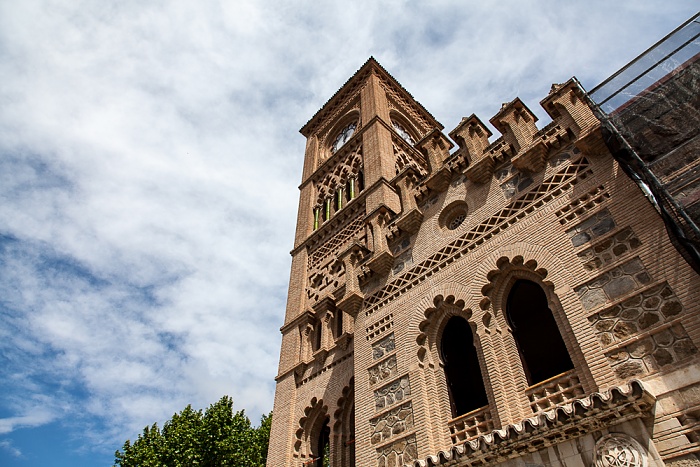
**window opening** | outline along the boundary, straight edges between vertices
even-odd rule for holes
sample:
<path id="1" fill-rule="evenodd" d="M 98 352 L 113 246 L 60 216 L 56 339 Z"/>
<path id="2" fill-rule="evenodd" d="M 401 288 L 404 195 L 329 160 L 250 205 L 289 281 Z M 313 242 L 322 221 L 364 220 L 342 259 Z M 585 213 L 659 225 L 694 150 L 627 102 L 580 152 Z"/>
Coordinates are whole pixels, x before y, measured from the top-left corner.
<path id="1" fill-rule="evenodd" d="M 411 145 L 415 145 L 415 142 L 411 136 L 405 129 L 404 127 L 399 124 L 395 122 L 391 122 L 394 129 L 399 135 L 402 139 L 404 139 L 407 143 Z"/>
<path id="2" fill-rule="evenodd" d="M 357 192 L 361 192 L 364 188 L 364 176 L 362 171 L 359 171 L 357 175 Z"/>
<path id="3" fill-rule="evenodd" d="M 332 152 L 335 153 L 339 149 L 353 136 L 355 131 L 357 127 L 357 123 L 353 122 L 344 128 L 336 137 L 332 146 Z"/>
<path id="4" fill-rule="evenodd" d="M 322 324 L 320 320 L 319 319 L 316 323 L 314 336 L 314 340 L 313 351 L 317 351 L 321 348 L 322 336 Z"/>
<path id="5" fill-rule="evenodd" d="M 449 230 L 455 230 L 462 225 L 462 224 L 466 218 L 466 212 L 462 211 L 461 212 L 455 213 L 455 214 L 449 222 L 448 227 Z"/>
<path id="6" fill-rule="evenodd" d="M 536 283 L 526 280 L 517 280 L 508 295 L 506 315 L 514 337 L 528 382 L 530 386 L 565 372 L 574 368 L 572 361 L 548 303 L 544 290 Z"/>
<path id="7" fill-rule="evenodd" d="M 342 335 L 343 331 L 343 316 L 344 312 L 342 310 L 338 309 L 336 311 L 336 336 L 334 337 L 338 338 Z"/>
<path id="8" fill-rule="evenodd" d="M 328 425 L 328 419 L 326 419 L 320 431 L 317 446 L 314 457 L 316 460 L 315 467 L 330 467 L 330 428 Z"/>
<path id="9" fill-rule="evenodd" d="M 453 419 L 454 418 L 489 404 L 487 397 L 472 332 L 468 323 L 463 317 L 453 316 L 447 323 L 442 333 L 440 349 L 448 388 Z"/>

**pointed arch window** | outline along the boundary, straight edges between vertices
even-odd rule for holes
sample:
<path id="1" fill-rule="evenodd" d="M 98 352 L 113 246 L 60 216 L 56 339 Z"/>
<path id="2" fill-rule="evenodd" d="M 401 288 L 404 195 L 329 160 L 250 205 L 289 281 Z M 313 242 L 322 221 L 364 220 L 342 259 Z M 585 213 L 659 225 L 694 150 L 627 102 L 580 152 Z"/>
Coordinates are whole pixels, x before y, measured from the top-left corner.
<path id="1" fill-rule="evenodd" d="M 531 386 L 570 370 L 574 368 L 572 361 L 551 310 L 548 305 L 547 297 L 543 289 L 537 284 L 528 280 L 518 280 L 513 285 L 509 293 L 507 301 L 506 315 L 513 334 L 528 382 Z"/>
<path id="2" fill-rule="evenodd" d="M 488 401 L 472 332 L 468 323 L 463 317 L 454 316 L 449 319 L 442 332 L 440 348 L 449 394 L 453 418 L 459 416 L 488 405 Z"/>

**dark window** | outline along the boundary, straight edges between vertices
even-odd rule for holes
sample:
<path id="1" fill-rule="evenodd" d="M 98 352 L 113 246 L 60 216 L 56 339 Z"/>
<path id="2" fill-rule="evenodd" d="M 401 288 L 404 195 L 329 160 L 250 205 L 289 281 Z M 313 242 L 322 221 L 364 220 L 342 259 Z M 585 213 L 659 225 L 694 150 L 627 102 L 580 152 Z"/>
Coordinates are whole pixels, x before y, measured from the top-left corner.
<path id="1" fill-rule="evenodd" d="M 335 337 L 338 338 L 342 335 L 343 331 L 343 311 L 339 309 L 338 308 L 335 312 L 336 316 L 336 323 L 335 321 L 336 327 L 336 333 Z"/>
<path id="2" fill-rule="evenodd" d="M 320 349 L 322 340 L 322 323 L 319 321 L 317 321 L 315 326 L 314 333 L 313 351 L 316 351 Z"/>
<path id="3" fill-rule="evenodd" d="M 365 185 L 364 184 L 364 176 L 363 171 L 359 171 L 357 175 L 357 181 L 356 192 L 358 193 L 364 190 Z"/>
<path id="4" fill-rule="evenodd" d="M 452 416 L 456 417 L 487 405 L 488 403 L 472 332 L 466 320 L 460 317 L 454 316 L 447 323 L 442 333 L 441 343 L 440 347 L 452 409 Z"/>
<path id="5" fill-rule="evenodd" d="M 314 457 L 317 459 L 315 465 L 317 467 L 330 467 L 330 429 L 328 425 L 328 420 L 326 419 L 320 431 Z"/>
<path id="6" fill-rule="evenodd" d="M 573 364 L 552 313 L 548 306 L 548 301 L 543 289 L 533 282 L 525 280 L 518 280 L 513 286 L 507 299 L 507 317 L 512 330 L 529 385 L 533 385 L 574 368 Z"/>

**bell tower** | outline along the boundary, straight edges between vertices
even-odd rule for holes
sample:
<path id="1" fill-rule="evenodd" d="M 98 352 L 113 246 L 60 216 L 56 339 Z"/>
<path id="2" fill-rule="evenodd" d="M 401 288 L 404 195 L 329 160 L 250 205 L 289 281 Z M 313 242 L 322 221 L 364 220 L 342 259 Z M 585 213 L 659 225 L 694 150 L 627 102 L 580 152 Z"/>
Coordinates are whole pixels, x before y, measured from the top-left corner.
<path id="1" fill-rule="evenodd" d="M 414 195 L 415 181 L 426 176 L 435 184 L 450 182 L 438 173 L 452 146 L 441 132 L 443 128 L 375 59 L 370 58 L 300 131 L 307 138 L 290 280 L 278 376 L 268 466 L 348 466 L 363 465 L 355 453 L 369 446 L 369 435 L 355 436 L 355 419 L 367 427 L 374 408 L 372 391 L 365 384 L 355 388 L 355 374 L 361 371 L 366 381 L 369 362 L 356 357 L 356 347 L 361 346 L 370 359 L 372 350 L 365 337 L 363 318 L 359 314 L 367 284 L 378 284 L 392 267 L 395 258 L 389 243 L 398 233 L 415 231 L 423 220 Z M 361 339 L 355 339 L 355 328 L 363 328 Z"/>
<path id="2" fill-rule="evenodd" d="M 307 140 L 289 287 L 267 466 L 360 467 L 436 466 L 613 465 L 622 460 L 629 466 L 698 465 L 700 428 L 700 280 L 669 240 L 663 219 L 609 151 L 605 134 L 582 87 L 575 78 L 554 86 L 540 103 L 553 121 L 539 129 L 536 115 L 517 97 L 503 105 L 489 121 L 501 135 L 489 142 L 492 133 L 475 114 L 463 119 L 449 134 L 459 147 L 455 151 L 442 126 L 371 57 L 301 130 Z"/>

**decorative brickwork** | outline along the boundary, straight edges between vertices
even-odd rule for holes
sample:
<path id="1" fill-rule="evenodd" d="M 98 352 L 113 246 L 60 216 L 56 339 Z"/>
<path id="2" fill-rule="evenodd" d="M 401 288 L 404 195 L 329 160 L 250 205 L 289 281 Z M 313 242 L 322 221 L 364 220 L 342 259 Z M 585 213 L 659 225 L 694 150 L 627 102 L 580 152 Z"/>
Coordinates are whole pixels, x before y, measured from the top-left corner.
<path id="1" fill-rule="evenodd" d="M 366 328 L 367 336 L 367 340 L 371 340 L 385 332 L 391 329 L 393 325 L 393 314 L 389 314 L 378 321 Z"/>
<path id="2" fill-rule="evenodd" d="M 370 438 L 371 445 L 382 443 L 388 440 L 414 428 L 413 411 L 411 401 L 393 409 L 385 413 L 380 416 L 370 420 L 371 433 Z"/>
<path id="3" fill-rule="evenodd" d="M 418 453 L 415 435 L 413 435 L 393 443 L 387 446 L 377 450 L 377 467 L 387 467 L 402 466 L 414 461 L 417 457 Z"/>
<path id="4" fill-rule="evenodd" d="M 559 217 L 559 222 L 564 225 L 575 221 L 588 212 L 594 209 L 610 198 L 610 194 L 605 189 L 603 185 L 601 185 L 594 188 L 584 195 L 580 197 L 573 202 L 556 212 L 556 216 Z"/>
<path id="5" fill-rule="evenodd" d="M 370 385 L 374 385 L 383 381 L 394 378 L 397 374 L 397 367 L 396 356 L 392 354 L 392 356 L 376 365 L 371 367 L 368 369 L 369 375 L 369 381 Z"/>
<path id="6" fill-rule="evenodd" d="M 335 234 L 326 242 L 320 245 L 309 255 L 308 262 L 309 271 L 315 268 L 330 258 L 334 258 L 340 251 L 352 241 L 361 237 L 364 235 L 364 223 L 363 219 L 364 215 L 364 211 L 358 211 L 354 218 L 348 224 Z"/>
<path id="7" fill-rule="evenodd" d="M 385 337 L 379 341 L 372 345 L 372 356 L 374 360 L 380 359 L 395 349 L 395 343 L 394 334 L 392 333 Z"/>
<path id="8" fill-rule="evenodd" d="M 591 247 L 577 254 L 583 263 L 583 267 L 589 271 L 593 271 L 615 263 L 620 257 L 631 251 L 635 250 L 641 246 L 641 242 L 634 233 L 630 227 L 625 229 L 596 243 Z"/>
<path id="9" fill-rule="evenodd" d="M 638 256 L 631 260 L 609 271 L 582 285 L 575 288 L 576 293 L 578 294 L 585 309 L 589 310 L 613 300 L 620 298 L 632 291 L 642 286 L 651 282 L 651 278 Z"/>
<path id="10" fill-rule="evenodd" d="M 697 349 L 678 320 L 684 308 L 666 282 L 646 289 L 622 302 L 599 312 L 588 318 L 595 330 L 601 346 L 606 350 L 605 354 L 619 378 L 624 378 L 654 371 L 664 366 L 678 362 L 697 354 Z"/>
<path id="11" fill-rule="evenodd" d="M 362 171 L 363 165 L 362 146 L 358 144 L 355 148 L 348 147 L 342 149 L 343 156 L 338 158 L 332 168 L 326 169 L 322 179 L 318 180 L 315 184 L 317 193 L 316 204 L 320 207 L 327 198 L 331 197 L 340 189 L 345 187 L 349 179 Z M 340 150 L 337 154 L 341 154 Z"/>
<path id="12" fill-rule="evenodd" d="M 504 231 L 555 195 L 559 195 L 567 188 L 589 175 L 588 168 L 588 161 L 584 157 L 566 166 L 559 172 L 546 180 L 540 185 L 516 200 L 509 203 L 506 207 L 450 243 L 422 262 L 365 299 L 366 312 L 368 316 L 381 306 L 398 297 L 400 293 L 416 285 L 431 273 L 445 266 L 469 250 L 474 248 L 496 233 Z"/>
<path id="13" fill-rule="evenodd" d="M 528 398 L 533 412 L 536 413 L 547 410 L 580 397 L 584 395 L 583 388 L 575 372 L 572 370 L 558 376 L 542 382 L 530 387 L 526 392 Z"/>
<path id="14" fill-rule="evenodd" d="M 408 376 L 403 376 L 398 380 L 386 386 L 374 391 L 375 409 L 378 410 L 392 405 L 403 400 L 412 394 Z"/>
<path id="15" fill-rule="evenodd" d="M 476 438 L 482 435 L 492 431 L 494 427 L 489 408 L 485 407 L 480 409 L 473 411 L 451 420 L 448 424 L 452 444 L 459 444 Z"/>
<path id="16" fill-rule="evenodd" d="M 608 210 L 604 209 L 579 224 L 573 228 L 566 231 L 567 234 L 571 239 L 573 246 L 577 247 L 582 245 L 613 230 L 616 225 Z"/>
<path id="17" fill-rule="evenodd" d="M 405 141 L 399 137 L 393 135 L 392 139 L 393 145 L 393 149 L 396 160 L 395 165 L 395 173 L 398 174 L 408 167 L 413 167 L 420 176 L 424 176 L 428 174 L 427 164 L 424 158 L 415 150 L 409 152 Z"/>

